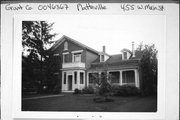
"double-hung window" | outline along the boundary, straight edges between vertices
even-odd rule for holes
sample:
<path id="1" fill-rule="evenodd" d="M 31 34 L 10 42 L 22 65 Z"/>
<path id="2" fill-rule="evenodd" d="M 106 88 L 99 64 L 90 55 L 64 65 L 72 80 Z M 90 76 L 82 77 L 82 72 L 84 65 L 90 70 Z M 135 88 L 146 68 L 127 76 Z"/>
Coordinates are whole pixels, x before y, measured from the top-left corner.
<path id="1" fill-rule="evenodd" d="M 77 84 L 77 72 L 74 72 L 74 83 Z"/>
<path id="2" fill-rule="evenodd" d="M 125 83 L 135 83 L 135 72 L 132 70 L 128 71 L 123 71 L 122 74 L 122 82 Z"/>
<path id="3" fill-rule="evenodd" d="M 66 72 L 64 72 L 64 84 L 66 84 Z"/>
<path id="4" fill-rule="evenodd" d="M 80 84 L 84 84 L 84 73 L 82 72 L 80 72 Z"/>
<path id="5" fill-rule="evenodd" d="M 124 58 L 126 61 L 127 57 L 127 52 L 122 53 L 124 54 Z"/>
<path id="6" fill-rule="evenodd" d="M 72 62 L 81 62 L 81 53 L 74 53 L 73 58 L 74 56 L 74 61 Z"/>
<path id="7" fill-rule="evenodd" d="M 70 62 L 69 59 L 70 55 L 69 57 L 69 52 L 65 52 L 64 54 L 63 52 L 63 63 L 67 63 Z"/>

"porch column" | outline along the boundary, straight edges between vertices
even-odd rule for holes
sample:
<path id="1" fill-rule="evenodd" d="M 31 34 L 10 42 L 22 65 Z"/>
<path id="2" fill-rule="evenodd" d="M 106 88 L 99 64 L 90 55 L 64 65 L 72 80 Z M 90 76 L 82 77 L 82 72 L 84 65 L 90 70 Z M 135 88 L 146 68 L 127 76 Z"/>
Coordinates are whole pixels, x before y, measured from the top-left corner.
<path id="1" fill-rule="evenodd" d="M 80 89 L 80 73 L 81 72 L 77 71 L 77 88 Z"/>
<path id="2" fill-rule="evenodd" d="M 118 71 L 120 72 L 120 78 L 119 76 L 120 81 L 119 79 L 120 82 L 120 85 L 122 85 L 122 70 Z"/>
<path id="3" fill-rule="evenodd" d="M 66 74 L 66 79 L 65 90 L 69 91 L 67 90 L 69 90 L 68 85 L 69 85 L 68 76 L 69 75 L 67 71 Z"/>
<path id="4" fill-rule="evenodd" d="M 98 72 L 98 77 L 101 78 L 101 72 Z M 100 81 L 102 80 L 100 79 L 99 79 Z"/>
<path id="5" fill-rule="evenodd" d="M 86 87 L 90 86 L 89 85 L 89 72 L 87 72 L 87 86 Z"/>
<path id="6" fill-rule="evenodd" d="M 139 77 L 138 70 L 134 70 L 135 76 L 135 86 L 139 88 Z"/>
<path id="7" fill-rule="evenodd" d="M 83 82 L 84 88 L 86 85 L 86 74 L 84 70 L 83 72 Z"/>
<path id="8" fill-rule="evenodd" d="M 73 91 L 75 86 L 74 81 L 75 81 L 74 78 L 74 70 L 72 73 L 72 89 Z"/>
<path id="9" fill-rule="evenodd" d="M 61 83 L 62 81 L 61 89 L 63 92 L 64 88 L 64 72 L 62 70 L 62 79 Z"/>

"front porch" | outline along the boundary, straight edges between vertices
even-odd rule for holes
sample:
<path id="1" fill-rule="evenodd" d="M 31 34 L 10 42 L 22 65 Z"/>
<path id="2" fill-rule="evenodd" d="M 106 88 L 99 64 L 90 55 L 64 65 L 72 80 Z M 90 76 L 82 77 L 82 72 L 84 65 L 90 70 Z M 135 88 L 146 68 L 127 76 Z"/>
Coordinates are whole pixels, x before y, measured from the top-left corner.
<path id="1" fill-rule="evenodd" d="M 139 78 L 139 74 L 138 69 L 125 69 L 123 70 L 108 70 L 107 73 L 108 76 L 106 77 L 109 77 L 110 83 L 113 85 L 130 85 L 135 86 L 139 88 L 140 87 Z M 87 75 L 87 86 L 94 86 L 96 84 L 94 80 L 98 78 L 96 77 L 100 77 L 103 72 L 101 71 L 90 71 L 92 72 L 88 72 Z"/>

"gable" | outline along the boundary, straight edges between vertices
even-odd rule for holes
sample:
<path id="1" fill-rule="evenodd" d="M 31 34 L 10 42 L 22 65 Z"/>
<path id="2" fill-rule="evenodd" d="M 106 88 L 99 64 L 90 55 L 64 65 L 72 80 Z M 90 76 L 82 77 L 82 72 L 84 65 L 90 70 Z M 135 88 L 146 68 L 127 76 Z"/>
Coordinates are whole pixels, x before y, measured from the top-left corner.
<path id="1" fill-rule="evenodd" d="M 64 35 L 63 37 L 62 37 L 49 49 L 51 52 L 54 51 L 61 46 L 62 48 L 62 43 L 63 45 L 65 41 L 66 41 L 70 42 L 70 46 L 72 47 L 76 47 L 75 46 L 80 48 L 83 49 L 87 49 L 87 50 L 96 54 L 99 54 L 99 52 L 81 43 L 71 38 Z"/>
<path id="2" fill-rule="evenodd" d="M 72 42 L 68 40 L 65 40 L 58 46 L 57 47 L 53 52 L 54 54 L 58 53 L 69 52 L 81 50 L 84 50 L 84 48 L 76 44 L 75 44 Z M 65 48 L 67 45 L 67 49 Z"/>

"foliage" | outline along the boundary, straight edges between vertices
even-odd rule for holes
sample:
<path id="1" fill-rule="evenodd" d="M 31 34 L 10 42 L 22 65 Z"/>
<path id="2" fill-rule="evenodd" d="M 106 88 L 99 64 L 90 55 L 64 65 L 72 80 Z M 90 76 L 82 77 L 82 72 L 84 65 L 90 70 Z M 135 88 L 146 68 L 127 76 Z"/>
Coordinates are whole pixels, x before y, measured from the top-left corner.
<path id="1" fill-rule="evenodd" d="M 108 82 L 108 77 L 107 72 L 104 72 L 101 76 L 101 84 L 99 88 L 99 95 L 105 96 L 109 95 L 107 94 L 111 92 L 111 86 L 109 80 Z"/>
<path id="2" fill-rule="evenodd" d="M 85 94 L 93 94 L 94 93 L 94 89 L 93 88 L 89 86 L 90 87 L 84 87 L 86 88 L 82 89 L 82 93 Z"/>
<path id="3" fill-rule="evenodd" d="M 52 29 L 53 23 L 49 23 L 45 21 L 23 21 L 22 24 L 22 41 L 23 51 L 23 55 L 27 53 L 24 52 L 28 52 L 32 54 L 33 54 L 34 58 L 32 59 L 38 59 L 39 54 L 42 58 L 45 58 L 45 50 L 46 50 L 48 45 L 51 44 L 52 44 L 52 38 L 55 37 L 56 34 L 51 34 L 50 32 Z"/>
<path id="4" fill-rule="evenodd" d="M 115 85 L 117 86 L 112 86 L 112 93 L 116 96 L 133 96 L 140 95 L 141 91 L 140 93 L 140 89 L 136 88 L 138 87 L 126 85 L 120 86 Z"/>
<path id="5" fill-rule="evenodd" d="M 108 97 L 110 96 L 111 90 L 111 85 L 110 81 L 111 81 L 109 76 L 106 70 L 105 71 L 101 73 L 101 75 L 96 77 L 94 81 L 96 81 L 97 86 L 96 87 L 96 96 L 98 97 L 94 98 L 95 103 L 96 102 L 100 101 L 98 100 L 106 102 L 108 100 L 110 101 Z"/>
<path id="6" fill-rule="evenodd" d="M 58 94 L 61 93 L 61 87 L 57 85 L 56 85 L 53 89 L 52 93 L 54 94 Z"/>
<path id="7" fill-rule="evenodd" d="M 47 48 L 52 44 L 52 38 L 55 37 L 56 34 L 52 34 L 50 33 L 52 29 L 53 23 L 49 23 L 45 21 L 23 21 L 22 24 L 22 44 L 23 48 L 22 55 L 22 87 L 24 88 L 23 90 L 27 89 L 30 86 L 36 87 L 37 92 L 41 92 L 40 93 L 48 90 L 49 92 L 49 88 L 50 88 L 47 81 L 48 80 L 46 75 L 48 75 L 45 73 L 51 73 L 46 71 L 49 63 L 47 62 L 48 57 L 46 53 Z"/>
<path id="8" fill-rule="evenodd" d="M 142 89 L 144 95 L 148 95 L 157 94 L 157 62 L 158 64 L 157 55 L 158 51 L 156 49 L 154 44 L 150 45 L 144 45 L 141 43 L 137 49 L 137 52 L 141 52 L 142 54 L 141 60 L 140 63 L 140 70 L 142 73 L 141 89 Z"/>
<path id="9" fill-rule="evenodd" d="M 82 92 L 82 91 L 76 88 L 77 89 L 75 89 L 73 94 L 81 94 Z"/>

